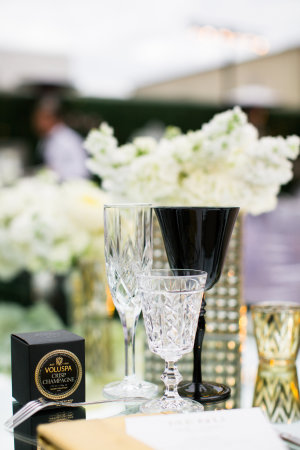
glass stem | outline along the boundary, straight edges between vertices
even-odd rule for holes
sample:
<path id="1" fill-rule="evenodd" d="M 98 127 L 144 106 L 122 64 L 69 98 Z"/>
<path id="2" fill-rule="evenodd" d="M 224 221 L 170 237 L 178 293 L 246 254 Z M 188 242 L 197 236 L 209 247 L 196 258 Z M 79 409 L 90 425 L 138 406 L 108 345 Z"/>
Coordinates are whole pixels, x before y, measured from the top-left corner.
<path id="1" fill-rule="evenodd" d="M 178 384 L 182 379 L 182 377 L 174 361 L 166 361 L 165 364 L 165 369 L 162 375 L 161 374 L 161 378 L 165 385 L 165 391 L 163 397 L 165 399 L 173 399 L 180 398 L 180 397 L 177 390 L 178 386 Z"/>
<path id="2" fill-rule="evenodd" d="M 139 314 L 135 316 L 131 312 L 120 315 L 121 321 L 123 328 L 124 337 L 125 345 L 125 377 L 130 377 L 135 375 L 135 335 L 138 318 Z"/>
<path id="3" fill-rule="evenodd" d="M 193 378 L 193 382 L 197 385 L 202 384 L 202 376 L 201 357 L 203 341 L 204 336 L 205 332 L 205 308 L 206 304 L 204 294 L 203 297 L 197 329 L 195 338 L 194 347 L 194 359 Z"/>

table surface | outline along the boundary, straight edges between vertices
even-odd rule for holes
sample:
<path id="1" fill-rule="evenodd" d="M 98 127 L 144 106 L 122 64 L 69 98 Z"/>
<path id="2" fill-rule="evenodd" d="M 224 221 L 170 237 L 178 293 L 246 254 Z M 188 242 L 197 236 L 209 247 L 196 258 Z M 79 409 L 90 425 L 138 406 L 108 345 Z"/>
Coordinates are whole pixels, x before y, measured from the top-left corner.
<path id="1" fill-rule="evenodd" d="M 240 400 L 240 405 L 243 409 L 252 407 L 255 383 L 258 366 L 258 360 L 255 341 L 252 335 L 248 335 L 243 346 L 242 355 L 241 383 Z M 3 424 L 7 418 L 11 416 L 12 412 L 11 381 L 8 375 L 0 374 L 0 421 L 1 425 L 0 430 L 0 435 L 1 449 L 5 450 L 18 449 L 31 449 L 36 448 L 34 445 L 26 444 L 18 439 L 11 433 L 4 429 Z M 87 419 L 109 417 L 134 413 L 138 411 L 138 406 L 132 405 L 127 407 L 120 403 L 91 406 L 85 408 Z M 290 433 L 300 438 L 300 421 L 289 424 L 274 424 L 277 431 L 282 431 Z M 87 382 L 87 398 L 95 400 L 101 397 L 101 386 L 95 388 L 95 384 Z M 297 358 L 297 365 L 298 374 L 300 369 L 300 358 Z M 25 436 L 21 434 L 21 438 Z M 297 448 L 292 446 L 289 448 Z"/>

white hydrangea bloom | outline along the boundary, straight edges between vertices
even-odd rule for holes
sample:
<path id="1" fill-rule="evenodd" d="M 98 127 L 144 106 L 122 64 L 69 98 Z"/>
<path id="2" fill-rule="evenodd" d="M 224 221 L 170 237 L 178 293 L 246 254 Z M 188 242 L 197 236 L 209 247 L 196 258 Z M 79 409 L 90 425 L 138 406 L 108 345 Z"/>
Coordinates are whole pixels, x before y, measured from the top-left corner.
<path id="1" fill-rule="evenodd" d="M 87 180 L 73 180 L 60 184 L 52 177 L 43 175 L 20 180 L 14 186 L 1 189 L 0 194 L 1 207 L 0 218 L 0 279 L 7 279 L 12 277 L 22 270 L 27 270 L 33 272 L 48 270 L 55 273 L 64 274 L 80 261 L 87 260 L 104 262 L 103 241 L 104 226 L 103 221 L 103 210 L 104 202 L 108 201 L 107 194 L 103 193 L 99 187 Z"/>
<path id="2" fill-rule="evenodd" d="M 112 129 L 102 125 L 98 130 L 92 130 L 86 139 L 85 146 L 90 155 L 88 166 L 90 170 L 101 177 L 103 181 L 103 188 L 113 196 L 115 200 L 134 201 L 146 201 L 158 204 L 173 205 L 185 205 L 240 206 L 243 211 L 258 214 L 275 208 L 280 185 L 292 179 L 292 160 L 298 156 L 300 142 L 298 136 L 291 136 L 285 139 L 281 137 L 267 137 L 259 139 L 257 129 L 247 121 L 247 116 L 238 106 L 231 110 L 215 115 L 211 121 L 203 125 L 201 129 L 182 134 L 176 130 L 167 130 L 167 136 L 158 141 L 148 137 L 138 138 L 131 143 L 119 147 L 113 136 Z M 104 149 L 103 144 L 109 136 L 109 145 Z M 97 148 L 96 141 L 101 142 Z"/>

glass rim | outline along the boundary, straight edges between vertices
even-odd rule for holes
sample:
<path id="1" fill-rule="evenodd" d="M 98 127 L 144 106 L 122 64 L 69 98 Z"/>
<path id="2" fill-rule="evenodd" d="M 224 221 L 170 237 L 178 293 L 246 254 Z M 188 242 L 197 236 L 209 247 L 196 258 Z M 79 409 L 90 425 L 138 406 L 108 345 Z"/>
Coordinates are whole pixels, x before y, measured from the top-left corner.
<path id="1" fill-rule="evenodd" d="M 189 210 L 194 209 L 194 210 L 198 209 L 217 210 L 229 210 L 227 209 L 236 210 L 240 210 L 240 207 L 238 206 L 225 206 L 221 207 L 215 206 L 176 206 L 166 206 L 154 205 L 153 208 L 156 209 L 185 209 Z"/>
<path id="2" fill-rule="evenodd" d="M 145 273 L 141 272 L 136 274 L 137 278 L 142 279 L 152 279 L 156 278 L 157 279 L 185 279 L 193 277 L 203 278 L 207 278 L 207 272 L 203 271 L 204 270 L 190 269 L 152 269 L 147 273 Z M 194 274 L 184 275 L 172 275 L 171 273 L 173 270 L 179 272 L 188 272 L 186 271 L 194 272 Z M 162 272 L 169 273 L 169 275 L 164 275 L 163 273 L 159 274 L 159 272 Z"/>
<path id="3" fill-rule="evenodd" d="M 106 209 L 110 208 L 133 207 L 151 207 L 154 205 L 151 203 L 114 203 L 112 204 L 104 204 L 104 208 Z"/>
<path id="4" fill-rule="evenodd" d="M 300 310 L 300 304 L 299 304 L 295 302 L 282 302 L 278 301 L 270 302 L 265 301 L 256 304 L 252 304 L 250 307 L 252 313 L 258 311 L 270 311 L 268 312 L 276 311 L 276 312 L 292 310 L 292 311 L 296 310 Z"/>

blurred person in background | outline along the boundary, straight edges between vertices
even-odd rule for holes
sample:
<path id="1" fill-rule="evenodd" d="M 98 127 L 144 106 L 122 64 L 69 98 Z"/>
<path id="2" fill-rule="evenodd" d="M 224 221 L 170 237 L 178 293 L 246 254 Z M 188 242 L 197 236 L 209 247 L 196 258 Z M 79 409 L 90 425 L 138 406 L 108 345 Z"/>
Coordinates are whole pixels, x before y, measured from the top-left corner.
<path id="1" fill-rule="evenodd" d="M 59 99 L 55 97 L 45 97 L 40 99 L 35 108 L 33 116 L 33 125 L 36 132 L 41 138 L 38 149 L 42 157 L 44 164 L 50 169 L 57 173 L 61 181 L 76 178 L 86 178 L 90 175 L 85 165 L 86 155 L 83 145 L 83 140 L 80 135 L 65 124 L 62 115 L 61 103 Z"/>

